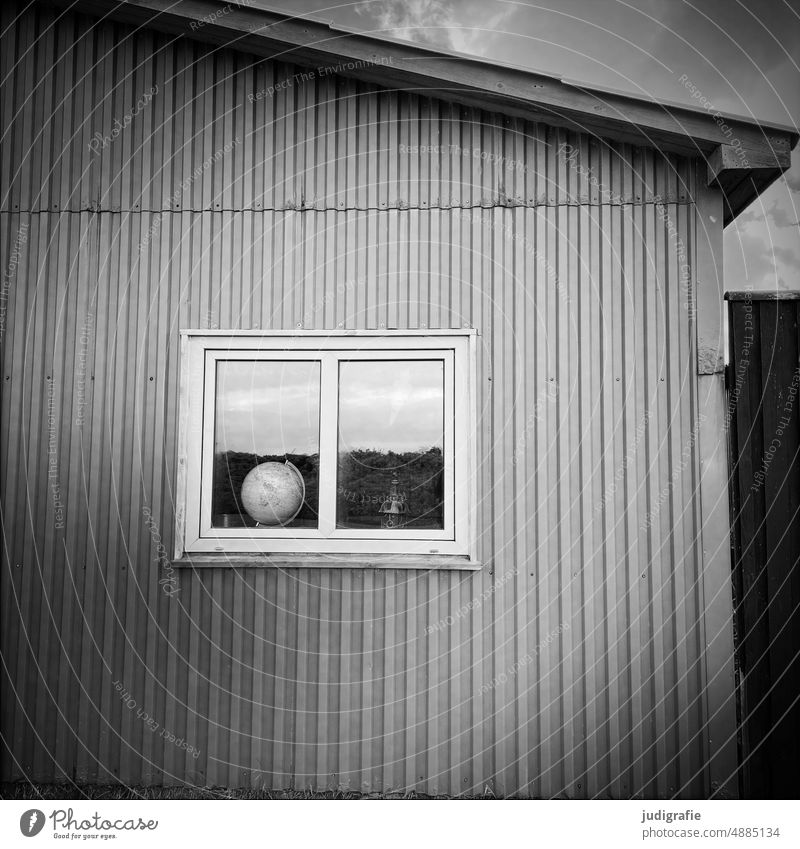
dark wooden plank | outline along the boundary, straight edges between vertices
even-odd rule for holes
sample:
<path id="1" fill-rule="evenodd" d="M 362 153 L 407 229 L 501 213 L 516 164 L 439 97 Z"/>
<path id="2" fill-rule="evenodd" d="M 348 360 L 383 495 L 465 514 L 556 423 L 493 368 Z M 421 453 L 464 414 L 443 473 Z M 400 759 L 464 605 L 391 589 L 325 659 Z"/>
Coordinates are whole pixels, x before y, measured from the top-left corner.
<path id="1" fill-rule="evenodd" d="M 773 301 L 762 303 L 762 373 L 764 382 L 763 405 L 765 454 L 764 458 L 765 528 L 767 547 L 766 571 L 768 594 L 769 643 L 767 647 L 770 673 L 769 703 L 771 720 L 768 746 L 773 797 L 794 798 L 797 785 L 797 724 L 793 728 L 788 720 L 800 692 L 800 681 L 797 676 L 798 630 L 799 613 L 792 603 L 792 573 L 797 570 L 800 553 L 800 535 L 798 525 L 800 470 L 797 465 L 800 431 L 797 373 L 797 326 L 795 304 Z M 764 365 L 769 357 L 769 369 Z"/>
<path id="2" fill-rule="evenodd" d="M 742 675 L 740 714 L 742 733 L 742 795 L 752 798 L 795 798 L 800 790 L 796 765 L 800 752 L 797 729 L 800 724 L 800 488 L 800 355 L 798 333 L 799 304 L 795 298 L 754 299 L 729 295 L 732 374 L 729 387 L 733 541 L 735 554 L 734 581 L 738 665 Z"/>
<path id="3" fill-rule="evenodd" d="M 735 519 L 739 525 L 742 543 L 737 559 L 741 590 L 738 610 L 740 626 L 738 650 L 742 674 L 743 748 L 742 754 L 748 796 L 758 795 L 754 787 L 763 785 L 763 778 L 768 772 L 767 756 L 761 744 L 769 727 L 768 711 L 764 704 L 759 705 L 759 696 L 768 690 L 769 670 L 763 662 L 763 648 L 768 640 L 767 622 L 763 614 L 766 607 L 766 592 L 760 581 L 760 564 L 764 563 L 763 516 L 763 492 L 751 490 L 759 458 L 763 451 L 760 415 L 760 365 L 758 304 L 748 303 L 734 306 L 734 378 L 738 391 L 736 406 L 737 428 L 737 445 L 733 447 L 738 458 L 735 468 L 739 512 Z"/>

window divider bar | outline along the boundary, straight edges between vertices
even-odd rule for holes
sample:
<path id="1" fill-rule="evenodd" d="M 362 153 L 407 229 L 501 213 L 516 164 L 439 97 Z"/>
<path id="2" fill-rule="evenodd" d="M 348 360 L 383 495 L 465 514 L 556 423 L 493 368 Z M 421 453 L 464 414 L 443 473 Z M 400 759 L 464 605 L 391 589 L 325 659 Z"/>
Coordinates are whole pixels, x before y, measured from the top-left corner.
<path id="1" fill-rule="evenodd" d="M 216 412 L 217 357 L 213 352 L 204 351 L 204 364 L 202 398 L 202 426 L 200 463 L 201 473 L 201 491 L 199 517 L 201 533 L 204 528 L 211 526 L 212 518 L 212 499 L 214 464 Z"/>
<path id="2" fill-rule="evenodd" d="M 319 449 L 320 453 L 319 478 L 319 530 L 324 538 L 330 537 L 336 527 L 336 493 L 338 442 L 338 356 L 331 352 L 321 352 L 320 427 Z"/>
<path id="3" fill-rule="evenodd" d="M 454 403 L 455 381 L 454 357 L 452 352 L 448 351 L 444 357 L 443 380 L 443 473 L 445 484 L 443 488 L 444 500 L 443 521 L 445 531 L 451 534 L 455 531 L 456 518 L 455 492 L 456 476 L 455 466 L 456 454 L 456 436 Z"/>

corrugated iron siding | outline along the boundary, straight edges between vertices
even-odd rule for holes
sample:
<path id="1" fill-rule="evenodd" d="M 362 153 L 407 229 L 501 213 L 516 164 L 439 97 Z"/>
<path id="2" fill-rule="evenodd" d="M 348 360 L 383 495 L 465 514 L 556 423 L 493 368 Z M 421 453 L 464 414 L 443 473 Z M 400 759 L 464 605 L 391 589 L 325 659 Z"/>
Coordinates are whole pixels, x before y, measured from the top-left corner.
<path id="1" fill-rule="evenodd" d="M 9 279 L 2 382 L 3 648 L 11 696 L 3 699 L 3 733 L 11 745 L 4 778 L 401 791 L 574 797 L 701 796 L 707 791 L 702 625 L 691 299 L 679 278 L 684 248 L 691 256 L 695 223 L 693 163 L 321 74 L 302 82 L 303 70 L 149 32 L 35 8 L 15 21 L 3 10 L 3 43 L 2 248 Z M 172 552 L 178 396 L 178 328 L 308 328 L 478 327 L 480 573 L 337 569 L 175 571 L 176 593 L 159 558 L 159 542 Z M 98 154 L 89 148 L 155 86 L 157 91 Z M 286 78 L 294 81 L 273 96 L 247 98 Z M 572 165 L 557 150 L 564 142 L 580 151 Z M 433 152 L 401 152 L 405 145 L 439 145 Z M 200 754 L 159 736 L 163 728 Z"/>

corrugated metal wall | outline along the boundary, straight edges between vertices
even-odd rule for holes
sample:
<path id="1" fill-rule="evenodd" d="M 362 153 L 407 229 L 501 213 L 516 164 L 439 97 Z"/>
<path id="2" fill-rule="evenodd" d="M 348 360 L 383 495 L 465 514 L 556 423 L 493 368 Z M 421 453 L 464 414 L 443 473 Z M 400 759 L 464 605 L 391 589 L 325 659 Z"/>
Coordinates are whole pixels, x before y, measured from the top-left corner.
<path id="1" fill-rule="evenodd" d="M 4 778 L 401 791 L 574 797 L 701 796 L 708 788 L 695 419 L 691 276 L 695 227 L 693 163 L 363 84 L 249 57 L 158 34 L 36 8 L 13 20 L 3 7 L 2 249 L 8 278 L 2 390 L 3 650 L 12 697 L 3 698 L 2 728 L 11 749 Z M 174 571 L 165 568 L 159 542 L 172 552 L 178 388 L 178 328 L 294 328 L 475 327 L 479 329 L 479 530 L 484 569 L 477 573 L 341 569 Z"/>

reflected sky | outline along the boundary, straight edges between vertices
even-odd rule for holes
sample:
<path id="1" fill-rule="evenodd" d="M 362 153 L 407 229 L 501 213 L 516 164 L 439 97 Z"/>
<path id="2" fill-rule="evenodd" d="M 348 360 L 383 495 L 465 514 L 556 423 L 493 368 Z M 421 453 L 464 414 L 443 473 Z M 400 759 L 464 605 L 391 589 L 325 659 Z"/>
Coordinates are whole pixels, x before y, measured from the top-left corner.
<path id="1" fill-rule="evenodd" d="M 318 452 L 320 381 L 320 366 L 318 362 L 287 361 L 219 361 L 217 365 L 216 452 L 234 451 L 251 452 L 259 455 L 288 453 L 313 454 Z"/>
<path id="2" fill-rule="evenodd" d="M 433 447 L 443 448 L 443 364 L 441 360 L 423 361 L 406 360 L 402 361 L 353 361 L 340 363 L 339 407 L 339 450 L 375 449 L 399 452 L 427 450 Z"/>

